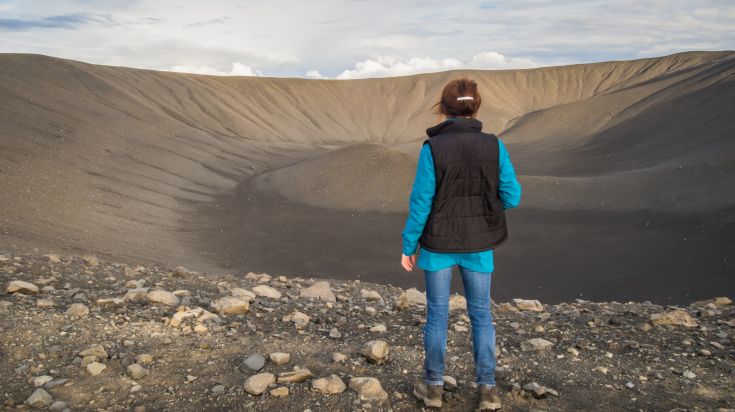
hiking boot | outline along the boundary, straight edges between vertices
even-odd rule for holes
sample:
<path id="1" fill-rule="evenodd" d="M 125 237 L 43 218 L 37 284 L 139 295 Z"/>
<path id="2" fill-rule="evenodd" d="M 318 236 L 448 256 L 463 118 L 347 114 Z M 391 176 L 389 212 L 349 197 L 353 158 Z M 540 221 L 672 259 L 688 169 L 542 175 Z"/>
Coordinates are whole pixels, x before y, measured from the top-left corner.
<path id="1" fill-rule="evenodd" d="M 484 384 L 480 384 L 479 387 L 479 401 L 478 410 L 489 410 L 493 411 L 501 409 L 501 403 L 500 398 L 497 387 Z"/>
<path id="2" fill-rule="evenodd" d="M 416 397 L 424 402 L 425 406 L 432 407 L 442 407 L 442 395 L 443 385 L 428 385 L 424 383 L 418 383 L 414 388 L 413 393 Z"/>

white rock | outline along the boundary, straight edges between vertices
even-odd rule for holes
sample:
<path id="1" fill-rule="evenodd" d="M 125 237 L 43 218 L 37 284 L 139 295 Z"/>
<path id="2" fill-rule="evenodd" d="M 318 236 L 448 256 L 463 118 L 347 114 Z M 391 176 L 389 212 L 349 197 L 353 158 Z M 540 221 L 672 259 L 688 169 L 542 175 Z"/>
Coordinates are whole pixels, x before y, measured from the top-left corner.
<path id="1" fill-rule="evenodd" d="M 215 310 L 221 314 L 243 314 L 249 312 L 249 305 L 248 301 L 238 298 L 230 296 L 226 296 L 221 298 L 214 302 L 213 306 Z"/>
<path id="2" fill-rule="evenodd" d="M 259 285 L 255 287 L 254 286 L 253 291 L 256 295 L 273 299 L 280 299 L 282 295 L 278 290 L 274 288 L 267 285 Z"/>
<path id="3" fill-rule="evenodd" d="M 128 375 L 133 379 L 138 380 L 144 378 L 151 372 L 147 369 L 136 363 L 135 363 L 128 365 L 127 370 Z"/>
<path id="4" fill-rule="evenodd" d="M 383 300 L 380 294 L 376 291 L 368 289 L 361 289 L 361 297 L 367 301 L 383 301 Z"/>
<path id="5" fill-rule="evenodd" d="M 81 303 L 74 303 L 67 309 L 65 313 L 70 316 L 77 317 L 83 317 L 89 314 L 89 308 L 85 305 Z"/>
<path id="6" fill-rule="evenodd" d="M 463 295 L 455 294 L 450 297 L 449 304 L 449 310 L 451 311 L 462 310 L 466 310 L 467 308 L 467 304 L 466 299 Z"/>
<path id="7" fill-rule="evenodd" d="M 244 383 L 244 390 L 248 393 L 252 395 L 260 395 L 267 389 L 268 385 L 272 384 L 276 382 L 275 376 L 271 373 L 262 373 L 254 375 L 247 378 Z"/>
<path id="8" fill-rule="evenodd" d="M 524 311 L 528 311 L 543 312 L 544 310 L 543 306 L 540 301 L 536 300 L 529 300 L 525 299 L 515 298 L 513 301 L 517 309 Z"/>
<path id="9" fill-rule="evenodd" d="M 312 390 L 315 391 L 326 394 L 337 394 L 341 393 L 345 391 L 347 387 L 340 377 L 335 374 L 331 374 L 329 377 L 316 379 L 312 381 Z"/>
<path id="10" fill-rule="evenodd" d="M 232 295 L 232 296 L 240 298 L 247 301 L 253 300 L 256 296 L 256 294 L 251 291 L 248 290 L 243 288 L 233 288 L 229 291 Z"/>
<path id="11" fill-rule="evenodd" d="M 270 361 L 277 365 L 282 365 L 288 363 L 290 360 L 290 354 L 288 353 L 278 352 L 274 352 L 269 355 Z"/>
<path id="12" fill-rule="evenodd" d="M 134 289 L 129 289 L 123 297 L 124 301 L 147 301 L 147 296 L 149 289 L 147 288 L 136 288 Z"/>
<path id="13" fill-rule="evenodd" d="M 25 402 L 25 403 L 33 408 L 46 408 L 54 401 L 50 394 L 41 388 L 37 388 Z"/>
<path id="14" fill-rule="evenodd" d="M 39 290 L 38 286 L 32 283 L 24 281 L 18 280 L 14 280 L 7 285 L 6 292 L 10 294 L 15 293 L 23 294 L 28 295 L 33 295 L 38 294 Z"/>
<path id="15" fill-rule="evenodd" d="M 155 303 L 160 303 L 172 307 L 177 307 L 180 301 L 178 297 L 172 293 L 164 290 L 154 290 L 147 293 L 147 298 L 150 302 Z"/>
<path id="16" fill-rule="evenodd" d="M 540 338 L 533 338 L 525 341 L 521 342 L 521 350 L 525 352 L 528 351 L 540 351 L 549 349 L 553 347 L 553 343 L 547 340 Z"/>
<path id="17" fill-rule="evenodd" d="M 86 368 L 89 373 L 94 376 L 98 375 L 103 372 L 106 368 L 107 367 L 105 364 L 98 362 L 93 362 L 89 364 L 88 364 Z"/>
<path id="18" fill-rule="evenodd" d="M 383 389 L 379 380 L 373 377 L 354 377 L 350 379 L 349 387 L 356 392 L 360 400 L 365 401 L 374 401 L 372 400 L 381 401 L 387 399 L 388 395 Z"/>
<path id="19" fill-rule="evenodd" d="M 303 298 L 312 298 L 334 303 L 336 302 L 336 298 L 330 286 L 329 282 L 325 281 L 319 281 L 307 288 L 300 289 L 300 296 Z"/>
<path id="20" fill-rule="evenodd" d="M 360 353 L 365 356 L 367 360 L 378 365 L 383 364 L 387 360 L 387 356 L 389 352 L 389 347 L 387 342 L 383 340 L 372 340 L 365 343 Z"/>

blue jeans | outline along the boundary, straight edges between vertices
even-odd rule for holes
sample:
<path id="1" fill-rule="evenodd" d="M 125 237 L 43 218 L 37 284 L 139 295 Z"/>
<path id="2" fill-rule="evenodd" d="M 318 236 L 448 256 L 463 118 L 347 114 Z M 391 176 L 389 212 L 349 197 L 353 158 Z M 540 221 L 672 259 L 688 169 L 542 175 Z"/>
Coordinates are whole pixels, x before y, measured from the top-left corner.
<path id="1" fill-rule="evenodd" d="M 473 353 L 476 370 L 476 380 L 477 384 L 495 385 L 496 354 L 495 353 L 496 337 L 490 305 L 490 290 L 491 272 L 474 272 L 459 265 L 467 303 L 468 315 L 471 320 Z M 424 366 L 424 383 L 429 384 L 443 384 L 447 341 L 450 288 L 452 272 L 452 267 L 436 271 L 430 271 L 424 270 L 426 287 L 427 303 L 427 319 L 423 328 L 425 357 Z"/>

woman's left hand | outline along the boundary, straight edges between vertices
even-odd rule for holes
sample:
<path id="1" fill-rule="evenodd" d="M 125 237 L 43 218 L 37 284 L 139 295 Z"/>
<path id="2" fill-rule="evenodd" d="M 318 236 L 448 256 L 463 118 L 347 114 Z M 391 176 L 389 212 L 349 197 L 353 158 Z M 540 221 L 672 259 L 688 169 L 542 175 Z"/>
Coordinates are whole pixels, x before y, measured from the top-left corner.
<path id="1" fill-rule="evenodd" d="M 408 256 L 402 253 L 401 264 L 406 271 L 412 271 L 415 265 L 417 255 L 415 254 Z"/>

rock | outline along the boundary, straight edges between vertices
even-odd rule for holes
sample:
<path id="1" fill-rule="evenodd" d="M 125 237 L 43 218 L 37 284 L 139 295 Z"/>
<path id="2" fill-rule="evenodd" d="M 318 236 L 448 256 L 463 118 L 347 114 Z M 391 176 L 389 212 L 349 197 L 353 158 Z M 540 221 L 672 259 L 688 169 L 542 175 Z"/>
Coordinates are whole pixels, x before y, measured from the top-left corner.
<path id="1" fill-rule="evenodd" d="M 406 301 L 409 306 L 426 306 L 426 297 L 425 293 L 419 291 L 415 288 L 411 288 L 406 291 Z"/>
<path id="2" fill-rule="evenodd" d="M 609 369 L 603 366 L 598 366 L 593 369 L 593 370 L 604 374 L 607 374 L 608 370 Z"/>
<path id="3" fill-rule="evenodd" d="M 152 364 L 153 360 L 153 356 L 149 354 L 141 354 L 135 357 L 136 364 L 137 363 L 143 365 L 148 365 Z"/>
<path id="4" fill-rule="evenodd" d="M 193 331 L 198 334 L 205 334 L 208 330 L 209 329 L 205 326 L 201 324 L 197 324 L 194 328 Z"/>
<path id="5" fill-rule="evenodd" d="M 288 363 L 290 360 L 290 354 L 288 353 L 278 352 L 274 352 L 269 355 L 270 361 L 279 366 Z"/>
<path id="6" fill-rule="evenodd" d="M 278 375 L 277 382 L 280 383 L 299 383 L 304 381 L 314 376 L 309 369 L 305 368 L 294 367 L 294 370 L 289 372 L 285 372 Z"/>
<path id="7" fill-rule="evenodd" d="M 67 403 L 63 401 L 59 400 L 57 400 L 50 405 L 48 410 L 54 412 L 61 412 L 66 410 L 70 410 Z"/>
<path id="8" fill-rule="evenodd" d="M 83 255 L 82 259 L 86 265 L 93 267 L 95 267 L 99 265 L 99 261 L 97 257 L 94 255 Z"/>
<path id="9" fill-rule="evenodd" d="M 536 398 L 540 398 L 544 397 L 548 393 L 558 397 L 558 393 L 554 390 L 543 386 L 535 382 L 530 382 L 530 383 L 523 385 L 523 389 L 527 391 L 532 392 Z"/>
<path id="10" fill-rule="evenodd" d="M 294 322 L 296 329 L 304 329 L 308 324 L 310 320 L 309 316 L 295 309 L 291 314 L 284 316 L 282 320 L 287 321 Z"/>
<path id="11" fill-rule="evenodd" d="M 50 394 L 41 388 L 37 388 L 25 402 L 25 404 L 29 405 L 30 407 L 39 409 L 48 407 L 54 401 Z"/>
<path id="12" fill-rule="evenodd" d="M 77 317 L 83 317 L 89 314 L 89 308 L 85 305 L 81 303 L 74 303 L 67 309 L 65 313 L 70 316 Z"/>
<path id="13" fill-rule="evenodd" d="M 543 306 L 540 301 L 536 300 L 529 300 L 516 298 L 512 300 L 518 310 L 523 311 L 528 311 L 543 312 L 544 310 Z"/>
<path id="14" fill-rule="evenodd" d="M 242 288 L 234 288 L 230 290 L 230 292 L 232 296 L 240 298 L 244 300 L 250 301 L 254 299 L 257 295 L 255 293 L 249 290 Z"/>
<path id="15" fill-rule="evenodd" d="M 696 378 L 696 376 L 693 372 L 689 370 L 685 370 L 682 374 L 682 376 L 688 379 L 692 379 Z"/>
<path id="16" fill-rule="evenodd" d="M 248 301 L 235 297 L 229 296 L 225 296 L 215 301 L 213 304 L 214 309 L 219 313 L 222 314 L 234 315 L 247 313 L 249 309 L 249 305 Z"/>
<path id="17" fill-rule="evenodd" d="M 466 298 L 464 296 L 457 294 L 455 294 L 450 297 L 449 304 L 449 310 L 451 311 L 462 310 L 466 310 L 467 306 Z"/>
<path id="18" fill-rule="evenodd" d="M 17 293 L 27 295 L 34 295 L 39 293 L 39 287 L 32 283 L 24 281 L 19 280 L 15 280 L 10 282 L 7 286 L 6 291 L 9 294 Z"/>
<path id="19" fill-rule="evenodd" d="M 290 392 L 288 387 L 282 386 L 270 390 L 269 392 L 271 396 L 280 397 L 284 397 L 288 396 Z"/>
<path id="20" fill-rule="evenodd" d="M 106 368 L 107 367 L 105 364 L 98 362 L 92 362 L 86 366 L 86 368 L 89 373 L 94 376 L 98 375 L 103 372 Z"/>
<path id="21" fill-rule="evenodd" d="M 40 308 L 50 308 L 55 306 L 55 302 L 51 299 L 38 299 L 36 302 L 36 306 Z"/>
<path id="22" fill-rule="evenodd" d="M 332 355 L 332 360 L 335 362 L 343 362 L 347 360 L 348 358 L 348 356 L 342 353 L 338 352 L 333 352 Z"/>
<path id="23" fill-rule="evenodd" d="M 173 278 L 174 277 L 181 278 L 185 278 L 192 274 L 189 270 L 182 266 L 177 266 L 172 273 Z"/>
<path id="24" fill-rule="evenodd" d="M 717 306 L 720 307 L 727 306 L 732 304 L 732 300 L 730 298 L 726 297 L 717 297 L 713 299 L 713 303 Z"/>
<path id="25" fill-rule="evenodd" d="M 694 302 L 689 305 L 692 307 L 705 307 L 711 304 L 717 307 L 723 307 L 732 304 L 732 300 L 727 297 L 716 297 L 716 298 Z"/>
<path id="26" fill-rule="evenodd" d="M 651 322 L 656 325 L 670 325 L 690 327 L 694 327 L 698 326 L 697 322 L 685 310 L 679 309 L 675 309 L 671 311 L 653 314 L 649 317 Z"/>
<path id="27" fill-rule="evenodd" d="M 378 379 L 371 377 L 352 377 L 349 382 L 349 388 L 356 392 L 360 400 L 365 401 L 371 401 L 375 400 L 380 401 L 387 399 L 388 395 L 383 389 Z"/>
<path id="28" fill-rule="evenodd" d="M 127 370 L 128 375 L 133 379 L 137 380 L 143 378 L 151 372 L 147 369 L 136 363 L 128 365 Z"/>
<path id="29" fill-rule="evenodd" d="M 275 299 L 280 299 L 282 295 L 278 290 L 272 287 L 265 285 L 260 285 L 253 288 L 253 292 L 258 296 L 260 296 Z"/>
<path id="30" fill-rule="evenodd" d="M 249 369 L 253 371 L 260 371 L 264 366 L 266 361 L 265 357 L 260 354 L 252 354 L 245 359 L 243 363 Z"/>
<path id="31" fill-rule="evenodd" d="M 47 258 L 49 262 L 54 263 L 60 263 L 61 261 L 58 255 L 54 254 L 46 254 L 42 256 Z"/>
<path id="32" fill-rule="evenodd" d="M 337 394 L 341 393 L 346 390 L 347 386 L 345 384 L 339 376 L 335 374 L 331 374 L 328 378 L 320 378 L 312 381 L 312 390 L 318 392 L 325 394 Z"/>
<path id="33" fill-rule="evenodd" d="M 503 302 L 498 306 L 498 310 L 499 312 L 512 313 L 516 313 L 520 312 L 516 307 L 511 304 L 507 302 Z"/>
<path id="34" fill-rule="evenodd" d="M 160 303 L 172 307 L 177 307 L 180 301 L 178 297 L 172 293 L 164 290 L 154 290 L 147 293 L 147 298 L 150 302 L 155 303 Z"/>
<path id="35" fill-rule="evenodd" d="M 43 375 L 45 376 L 41 376 L 34 378 L 33 383 L 34 387 L 39 387 L 44 385 L 48 382 L 52 381 L 54 377 L 47 375 Z"/>
<path id="36" fill-rule="evenodd" d="M 108 355 L 107 351 L 105 350 L 103 346 L 98 344 L 88 348 L 79 352 L 79 356 L 84 357 L 91 356 L 95 356 L 99 359 L 107 359 Z"/>
<path id="37" fill-rule="evenodd" d="M 366 343 L 365 343 L 362 349 L 361 354 L 365 356 L 369 362 L 379 365 L 383 364 L 387 360 L 387 356 L 389 352 L 389 347 L 387 342 L 383 340 L 372 340 Z"/>
<path id="38" fill-rule="evenodd" d="M 276 382 L 275 376 L 271 373 L 262 373 L 254 375 L 247 378 L 244 383 L 244 390 L 248 393 L 252 395 L 260 395 L 267 389 L 268 385 L 272 384 Z"/>
<path id="39" fill-rule="evenodd" d="M 323 301 L 335 303 L 336 302 L 336 298 L 330 286 L 329 282 L 325 281 L 319 281 L 307 288 L 300 289 L 300 297 L 304 298 L 313 299 L 318 299 Z"/>
<path id="40" fill-rule="evenodd" d="M 385 325 L 383 324 L 379 324 L 370 328 L 370 332 L 375 333 L 381 333 L 386 332 L 387 329 Z"/>
<path id="41" fill-rule="evenodd" d="M 540 351 L 549 349 L 553 347 L 553 343 L 547 340 L 540 338 L 533 338 L 525 341 L 521 342 L 521 350 L 525 352 L 528 351 Z"/>
<path id="42" fill-rule="evenodd" d="M 330 330 L 329 337 L 332 338 L 338 338 L 342 337 L 342 335 L 336 327 L 332 327 Z"/>
<path id="43" fill-rule="evenodd" d="M 365 289 L 361 289 L 361 297 L 367 301 L 383 301 L 383 299 L 379 293 L 373 290 Z"/>
<path id="44" fill-rule="evenodd" d="M 215 395 L 220 395 L 224 393 L 225 393 L 225 386 L 220 384 L 221 385 L 216 385 L 210 389 L 211 393 Z"/>
<path id="45" fill-rule="evenodd" d="M 147 296 L 149 289 L 147 288 L 136 288 L 134 289 L 129 289 L 123 297 L 122 299 L 126 301 L 147 301 Z"/>
<path id="46" fill-rule="evenodd" d="M 443 389 L 452 392 L 456 390 L 457 388 L 457 382 L 455 378 L 451 376 L 447 375 L 445 375 Z"/>
<path id="47" fill-rule="evenodd" d="M 266 283 L 271 281 L 271 276 L 267 274 L 264 273 L 260 274 L 256 274 L 252 272 L 249 272 L 249 273 L 245 275 L 245 279 L 259 283 Z"/>

